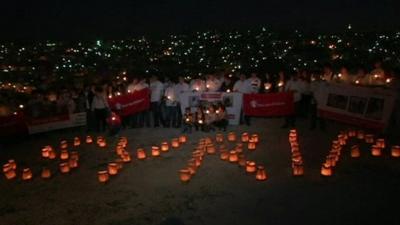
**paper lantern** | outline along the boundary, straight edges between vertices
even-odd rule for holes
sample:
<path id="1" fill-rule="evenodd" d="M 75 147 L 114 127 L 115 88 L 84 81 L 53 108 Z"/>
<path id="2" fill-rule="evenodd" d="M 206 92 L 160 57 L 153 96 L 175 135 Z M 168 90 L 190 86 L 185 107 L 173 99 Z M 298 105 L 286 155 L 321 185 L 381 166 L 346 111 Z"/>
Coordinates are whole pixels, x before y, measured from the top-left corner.
<path id="1" fill-rule="evenodd" d="M 118 173 L 118 164 L 116 163 L 108 163 L 108 173 L 111 175 L 117 175 Z"/>
<path id="2" fill-rule="evenodd" d="M 46 146 L 42 148 L 42 157 L 44 158 L 48 158 L 49 156 L 49 154 L 51 150 L 50 151 L 49 146 Z"/>
<path id="3" fill-rule="evenodd" d="M 266 171 L 265 170 L 264 166 L 259 166 L 257 167 L 256 176 L 256 180 L 263 181 L 267 179 Z"/>
<path id="4" fill-rule="evenodd" d="M 253 134 L 250 139 L 250 141 L 257 143 L 259 142 L 259 135 L 257 134 Z"/>
<path id="5" fill-rule="evenodd" d="M 200 156 L 196 156 L 195 158 L 194 156 L 196 167 L 202 166 L 201 165 L 202 161 L 202 157 Z"/>
<path id="6" fill-rule="evenodd" d="M 11 159 L 9 159 L 8 162 L 9 166 L 10 164 L 11 169 L 16 170 L 17 166 L 15 160 Z"/>
<path id="7" fill-rule="evenodd" d="M 99 148 L 100 147 L 103 148 L 107 147 L 107 144 L 105 140 L 104 140 L 98 143 Z"/>
<path id="8" fill-rule="evenodd" d="M 339 134 L 338 137 L 339 144 L 342 146 L 346 145 L 346 140 L 344 136 L 345 135 Z"/>
<path id="9" fill-rule="evenodd" d="M 385 139 L 381 138 L 376 140 L 376 145 L 380 148 L 384 149 L 385 147 Z"/>
<path id="10" fill-rule="evenodd" d="M 93 138 L 90 136 L 86 136 L 86 143 L 88 144 L 92 144 L 93 142 Z"/>
<path id="11" fill-rule="evenodd" d="M 75 160 L 79 160 L 79 153 L 76 151 L 71 151 L 69 155 L 69 158 Z"/>
<path id="12" fill-rule="evenodd" d="M 56 152 L 53 150 L 52 149 L 49 153 L 49 154 L 48 158 L 51 159 L 55 159 L 57 156 Z"/>
<path id="13" fill-rule="evenodd" d="M 98 180 L 100 183 L 104 183 L 108 182 L 109 178 L 109 176 L 108 171 L 98 171 Z"/>
<path id="14" fill-rule="evenodd" d="M 253 140 L 251 138 L 248 143 L 248 150 L 255 150 L 256 148 L 256 142 L 253 142 Z"/>
<path id="15" fill-rule="evenodd" d="M 171 144 L 172 148 L 179 148 L 180 144 L 179 139 L 178 138 L 174 138 L 173 140 L 172 138 Z"/>
<path id="16" fill-rule="evenodd" d="M 75 137 L 74 140 L 74 145 L 75 147 L 80 146 L 81 142 L 79 137 Z"/>
<path id="17" fill-rule="evenodd" d="M 22 176 L 22 180 L 31 180 L 32 178 L 32 170 L 31 172 L 30 168 L 24 168 L 23 171 Z"/>
<path id="18" fill-rule="evenodd" d="M 241 141 L 244 142 L 248 142 L 249 140 L 249 135 L 246 131 L 245 133 L 242 133 L 241 137 Z"/>
<path id="19" fill-rule="evenodd" d="M 69 164 L 64 162 L 65 163 L 60 163 L 59 166 L 60 172 L 63 173 L 69 173 L 70 171 L 70 169 Z"/>
<path id="20" fill-rule="evenodd" d="M 160 156 L 161 152 L 160 153 L 160 148 L 157 146 L 152 146 L 152 155 L 153 157 L 157 157 Z"/>
<path id="21" fill-rule="evenodd" d="M 118 170 L 120 170 L 124 167 L 123 166 L 124 163 L 122 159 L 119 158 L 115 160 L 116 165 L 117 163 Z"/>
<path id="22" fill-rule="evenodd" d="M 207 144 L 206 150 L 208 154 L 215 154 L 216 150 L 214 145 L 210 144 L 208 146 Z"/>
<path id="23" fill-rule="evenodd" d="M 47 168 L 43 168 L 41 174 L 41 178 L 46 179 L 52 178 L 51 177 L 51 171 Z"/>
<path id="24" fill-rule="evenodd" d="M 216 135 L 216 139 L 215 137 L 217 143 L 223 143 L 224 141 L 224 135 L 221 133 L 217 133 Z"/>
<path id="25" fill-rule="evenodd" d="M 69 157 L 69 152 L 66 150 L 61 150 L 60 157 L 61 160 L 67 160 Z"/>
<path id="26" fill-rule="evenodd" d="M 363 130 L 358 130 L 357 133 L 357 138 L 360 139 L 364 139 L 364 137 L 365 135 Z"/>
<path id="27" fill-rule="evenodd" d="M 228 141 L 232 142 L 236 141 L 236 134 L 234 132 L 230 132 L 228 135 L 227 140 L 228 138 Z"/>
<path id="28" fill-rule="evenodd" d="M 169 150 L 169 143 L 167 142 L 162 142 L 161 145 L 161 151 L 166 152 Z"/>
<path id="29" fill-rule="evenodd" d="M 131 157 L 129 153 L 125 151 L 121 156 L 123 162 L 126 163 L 131 162 Z"/>
<path id="30" fill-rule="evenodd" d="M 7 163 L 3 165 L 3 173 L 5 173 L 7 171 L 12 169 L 11 165 L 8 163 Z"/>
<path id="31" fill-rule="evenodd" d="M 78 160 L 76 159 L 70 158 L 68 161 L 69 168 L 73 169 L 71 168 L 77 168 L 78 166 Z"/>
<path id="32" fill-rule="evenodd" d="M 179 171 L 180 175 L 180 180 L 183 182 L 187 182 L 191 179 L 191 175 L 189 170 L 187 169 L 183 169 Z"/>
<path id="33" fill-rule="evenodd" d="M 10 180 L 15 178 L 16 177 L 16 173 L 14 169 L 9 169 L 5 171 L 4 174 L 6 178 L 6 179 Z"/>
<path id="34" fill-rule="evenodd" d="M 382 154 L 382 148 L 377 145 L 373 145 L 371 148 L 371 155 L 377 157 L 381 156 Z"/>
<path id="35" fill-rule="evenodd" d="M 183 144 L 187 142 L 187 136 L 183 135 L 181 135 L 181 137 L 180 135 L 178 139 L 179 143 Z"/>
<path id="36" fill-rule="evenodd" d="M 118 155 L 122 155 L 125 150 L 124 147 L 123 147 L 120 145 L 119 144 L 116 148 L 116 154 Z"/>
<path id="37" fill-rule="evenodd" d="M 355 137 L 356 135 L 356 131 L 354 130 L 349 130 L 348 132 L 348 136 L 351 137 Z"/>
<path id="38" fill-rule="evenodd" d="M 400 157 L 400 146 L 392 146 L 391 149 L 391 156 L 396 158 L 399 157 Z"/>
<path id="39" fill-rule="evenodd" d="M 359 146 L 358 145 L 354 145 L 353 147 L 352 145 L 351 152 L 351 157 L 354 158 L 359 158 L 361 153 L 360 152 Z"/>
<path id="40" fill-rule="evenodd" d="M 375 143 L 374 142 L 374 135 L 372 134 L 366 134 L 365 137 L 365 142 L 369 144 Z"/>
<path id="41" fill-rule="evenodd" d="M 252 161 L 246 161 L 246 172 L 248 173 L 252 173 L 256 172 L 256 163 Z"/>
<path id="42" fill-rule="evenodd" d="M 326 164 L 324 164 L 321 168 L 321 175 L 324 176 L 332 176 L 332 167 Z"/>
<path id="43" fill-rule="evenodd" d="M 289 141 L 290 143 L 298 141 L 297 140 L 297 131 L 293 129 L 291 131 L 290 129 L 289 136 Z"/>
<path id="44" fill-rule="evenodd" d="M 62 149 L 66 149 L 68 146 L 68 144 L 66 140 L 62 140 L 60 144 L 60 148 Z"/>
<path id="45" fill-rule="evenodd" d="M 137 151 L 137 158 L 141 160 L 145 159 L 146 157 L 146 153 L 144 149 L 142 148 L 138 148 Z"/>
<path id="46" fill-rule="evenodd" d="M 302 164 L 294 164 L 292 169 L 293 173 L 293 176 L 303 176 L 304 174 L 304 168 Z"/>
<path id="47" fill-rule="evenodd" d="M 99 144 L 104 141 L 104 137 L 102 136 L 97 136 L 96 143 Z"/>
<path id="48" fill-rule="evenodd" d="M 223 160 L 228 160 L 229 158 L 229 152 L 225 150 L 221 150 L 220 153 L 220 159 Z"/>
<path id="49" fill-rule="evenodd" d="M 194 159 L 190 159 L 192 160 L 189 160 L 187 169 L 188 169 L 191 175 L 194 175 L 196 173 L 197 167 L 195 162 Z"/>
<path id="50" fill-rule="evenodd" d="M 238 156 L 237 152 L 234 150 L 233 150 L 229 152 L 229 162 L 238 162 L 239 159 Z"/>
<path id="51" fill-rule="evenodd" d="M 120 137 L 118 142 L 123 148 L 127 148 L 126 147 L 128 143 L 128 141 L 126 137 Z"/>

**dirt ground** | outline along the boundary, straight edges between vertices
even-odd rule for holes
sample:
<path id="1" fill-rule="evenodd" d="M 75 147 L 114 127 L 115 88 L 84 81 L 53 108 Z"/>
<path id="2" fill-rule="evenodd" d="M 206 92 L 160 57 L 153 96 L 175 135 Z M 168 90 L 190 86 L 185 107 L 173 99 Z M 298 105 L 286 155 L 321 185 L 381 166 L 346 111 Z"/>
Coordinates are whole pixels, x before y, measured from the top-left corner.
<path id="1" fill-rule="evenodd" d="M 252 152 L 245 151 L 246 157 L 264 165 L 268 174 L 268 180 L 263 182 L 256 181 L 254 175 L 247 175 L 244 169 L 219 159 L 219 155 L 207 155 L 194 177 L 186 184 L 182 184 L 179 179 L 178 171 L 186 165 L 199 138 L 215 136 L 215 132 L 208 133 L 196 132 L 189 135 L 189 143 L 178 150 L 171 150 L 158 158 L 149 158 L 143 161 L 133 159 L 133 163 L 126 164 L 117 176 L 111 177 L 110 182 L 104 185 L 97 181 L 97 171 L 105 169 L 107 164 L 116 158 L 114 151 L 115 138 L 107 138 L 109 149 L 105 150 L 92 145 L 84 144 L 76 149 L 80 154 L 79 167 L 67 175 L 59 174 L 58 169 L 59 160 L 49 162 L 42 159 L 40 155 L 41 147 L 48 144 L 56 146 L 62 138 L 70 140 L 77 135 L 83 138 L 86 134 L 78 129 L 36 135 L 12 144 L 3 145 L 0 154 L 0 163 L 4 164 L 10 158 L 15 159 L 20 167 L 31 167 L 34 173 L 34 180 L 26 182 L 19 178 L 8 182 L 2 174 L 0 178 L 0 225 L 123 225 L 146 224 L 238 224 L 243 225 L 274 224 L 336 224 L 341 225 L 364 224 L 377 224 L 381 225 L 400 224 L 399 210 L 400 190 L 400 159 L 392 159 L 387 148 L 382 157 L 376 158 L 371 156 L 367 145 L 361 145 L 362 155 L 359 159 L 350 159 L 349 146 L 343 151 L 343 155 L 333 177 L 325 178 L 320 175 L 321 164 L 330 147 L 331 140 L 343 129 L 348 126 L 330 122 L 327 131 L 308 131 L 306 121 L 299 121 L 300 148 L 304 158 L 305 172 L 304 177 L 293 177 L 291 172 L 290 149 L 288 141 L 288 130 L 279 128 L 283 119 L 254 119 L 252 126 L 231 126 L 228 131 L 258 133 L 261 139 L 256 151 Z M 122 135 L 129 139 L 128 151 L 133 154 L 138 146 L 142 146 L 149 152 L 150 146 L 178 136 L 181 132 L 177 129 L 151 128 L 122 130 Z M 54 176 L 49 180 L 40 179 L 40 171 L 43 166 L 51 167 Z M 391 142 L 400 141 L 392 137 Z"/>

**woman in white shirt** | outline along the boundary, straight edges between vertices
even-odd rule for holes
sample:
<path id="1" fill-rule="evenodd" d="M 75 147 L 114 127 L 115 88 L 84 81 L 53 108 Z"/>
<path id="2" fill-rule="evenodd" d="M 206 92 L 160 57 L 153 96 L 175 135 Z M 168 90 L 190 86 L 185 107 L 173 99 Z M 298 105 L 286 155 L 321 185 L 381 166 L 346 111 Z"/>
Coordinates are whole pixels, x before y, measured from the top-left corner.
<path id="1" fill-rule="evenodd" d="M 96 129 L 99 132 L 104 132 L 106 128 L 106 121 L 108 114 L 109 110 L 109 106 L 102 87 L 96 87 L 95 90 L 95 94 L 92 101 L 91 109 L 94 113 Z"/>

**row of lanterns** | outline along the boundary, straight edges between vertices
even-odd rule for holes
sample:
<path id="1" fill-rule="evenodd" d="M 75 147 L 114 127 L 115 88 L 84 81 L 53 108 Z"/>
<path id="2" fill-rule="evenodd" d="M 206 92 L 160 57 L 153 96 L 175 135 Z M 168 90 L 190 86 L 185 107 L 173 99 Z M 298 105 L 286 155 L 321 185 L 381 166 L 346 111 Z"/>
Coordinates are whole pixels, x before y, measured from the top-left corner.
<path id="1" fill-rule="evenodd" d="M 289 142 L 291 147 L 291 151 L 292 167 L 293 176 L 300 176 L 304 175 L 304 170 L 303 159 L 300 150 L 298 141 L 298 137 L 297 130 L 293 129 L 289 131 Z"/>

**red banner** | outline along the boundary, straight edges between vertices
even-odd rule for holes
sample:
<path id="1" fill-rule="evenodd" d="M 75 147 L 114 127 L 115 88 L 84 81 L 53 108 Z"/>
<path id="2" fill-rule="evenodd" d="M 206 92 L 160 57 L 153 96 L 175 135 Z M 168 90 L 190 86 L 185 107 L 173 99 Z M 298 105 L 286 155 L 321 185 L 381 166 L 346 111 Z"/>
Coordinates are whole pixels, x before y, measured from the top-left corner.
<path id="1" fill-rule="evenodd" d="M 294 112 L 293 93 L 289 92 L 283 92 L 279 93 L 259 94 L 243 94 L 243 102 L 244 114 L 250 116 L 283 116 L 293 114 Z"/>
<path id="2" fill-rule="evenodd" d="M 119 115 L 124 116 L 132 115 L 133 114 L 149 109 L 150 105 L 150 90 L 148 89 L 142 89 L 144 90 L 134 92 L 134 93 L 114 97 L 108 100 L 109 105 L 112 111 L 118 112 Z"/>

